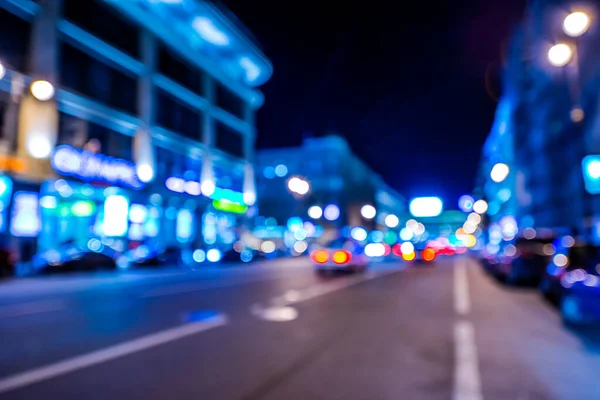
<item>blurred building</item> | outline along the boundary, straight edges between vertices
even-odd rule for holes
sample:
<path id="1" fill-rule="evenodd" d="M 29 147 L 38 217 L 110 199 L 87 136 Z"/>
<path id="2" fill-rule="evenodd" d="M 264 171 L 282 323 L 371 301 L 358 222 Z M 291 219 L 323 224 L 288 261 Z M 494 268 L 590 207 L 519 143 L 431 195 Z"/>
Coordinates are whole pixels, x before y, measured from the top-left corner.
<path id="1" fill-rule="evenodd" d="M 331 135 L 325 137 L 305 139 L 300 147 L 261 150 L 257 151 L 256 163 L 258 186 L 258 206 L 260 215 L 279 226 L 285 226 L 292 217 L 312 222 L 325 231 L 329 237 L 338 235 L 345 227 L 361 226 L 369 230 L 399 230 L 400 224 L 397 217 L 406 212 L 406 202 L 404 198 L 385 183 L 383 179 L 354 154 L 345 140 L 341 136 Z M 301 190 L 295 192 L 292 181 L 296 178 L 308 183 L 306 194 Z"/>
<path id="2" fill-rule="evenodd" d="M 504 95 L 499 105 L 495 123 L 483 153 L 479 185 L 484 195 L 493 202 L 505 187 L 512 192 L 505 205 L 500 207 L 498 217 L 503 213 L 512 214 L 516 219 L 520 229 L 531 227 L 570 232 L 596 241 L 600 240 L 600 198 L 586 190 L 585 178 L 590 178 L 588 171 L 581 165 L 586 156 L 600 154 L 600 52 L 600 26 L 598 22 L 599 9 L 596 2 L 576 2 L 556 0 L 534 0 L 529 3 L 525 18 L 515 32 L 506 55 L 504 75 Z M 590 17 L 591 25 L 585 33 L 576 38 L 568 36 L 564 27 L 566 16 L 575 11 L 583 11 Z M 510 175 L 502 185 L 495 184 L 490 177 L 492 164 L 502 159 L 510 165 Z M 549 52 L 555 44 L 565 44 L 561 49 L 565 60 L 559 60 Z M 592 180 L 600 178 L 594 171 Z"/>
<path id="3" fill-rule="evenodd" d="M 216 3 L 197 0 L 164 1 L 156 0 L 0 0 L 0 125 L 0 168 L 6 173 L 0 177 L 1 218 L 0 231 L 5 241 L 20 245 L 25 260 L 33 251 L 53 248 L 70 241 L 85 243 L 96 236 L 115 248 L 127 248 L 155 238 L 162 244 L 189 247 L 229 245 L 235 241 L 235 228 L 256 199 L 253 167 L 256 111 L 263 104 L 263 95 L 256 87 L 269 80 L 273 68 L 251 36 L 231 13 Z"/>

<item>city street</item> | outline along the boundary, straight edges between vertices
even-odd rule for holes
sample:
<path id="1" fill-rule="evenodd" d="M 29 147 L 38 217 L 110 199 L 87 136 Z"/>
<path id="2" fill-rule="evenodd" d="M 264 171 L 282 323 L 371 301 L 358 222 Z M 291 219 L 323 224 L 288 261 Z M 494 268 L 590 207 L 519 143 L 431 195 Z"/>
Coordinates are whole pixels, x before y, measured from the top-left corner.
<path id="1" fill-rule="evenodd" d="M 503 288 L 486 276 L 472 258 L 442 258 L 431 267 L 387 263 L 375 266 L 364 275 L 316 277 L 306 259 L 286 260 L 250 266 L 189 272 L 165 271 L 131 273 L 121 276 L 108 275 L 36 278 L 2 283 L 0 290 L 0 334 L 3 339 L 0 357 L 0 398 L 5 399 L 125 398 L 130 399 L 418 399 L 591 399 L 600 389 L 595 373 L 600 367 L 600 355 L 593 333 L 573 333 L 564 327 L 557 313 L 534 291 Z"/>

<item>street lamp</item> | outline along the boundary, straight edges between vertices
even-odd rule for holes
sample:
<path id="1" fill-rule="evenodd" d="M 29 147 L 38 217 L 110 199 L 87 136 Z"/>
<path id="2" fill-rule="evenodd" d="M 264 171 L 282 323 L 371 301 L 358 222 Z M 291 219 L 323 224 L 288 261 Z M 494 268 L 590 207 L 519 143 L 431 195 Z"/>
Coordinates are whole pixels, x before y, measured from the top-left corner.
<path id="1" fill-rule="evenodd" d="M 307 194 L 309 192 L 310 188 L 308 181 L 298 177 L 293 177 L 289 179 L 288 184 L 288 189 L 293 193 L 303 196 Z"/>
<path id="2" fill-rule="evenodd" d="M 510 172 L 510 169 L 507 164 L 503 163 L 498 163 L 493 166 L 493 167 L 490 173 L 490 177 L 494 182 L 499 183 L 503 182 L 507 177 Z"/>
<path id="3" fill-rule="evenodd" d="M 50 82 L 43 80 L 37 80 L 32 83 L 30 89 L 32 94 L 37 100 L 42 101 L 47 101 L 51 99 L 54 95 L 55 91 L 54 86 Z"/>
<path id="4" fill-rule="evenodd" d="M 566 17 L 563 23 L 563 31 L 568 35 L 572 37 L 578 37 L 584 34 L 589 28 L 591 24 L 590 17 L 584 12 L 578 11 L 570 14 Z"/>
<path id="5" fill-rule="evenodd" d="M 361 208 L 361 215 L 366 219 L 373 219 L 376 215 L 376 209 L 371 205 L 367 205 L 369 204 L 365 205 Z"/>
<path id="6" fill-rule="evenodd" d="M 392 214 L 390 214 L 385 217 L 385 222 L 386 226 L 390 228 L 394 228 L 398 226 L 399 224 L 399 219 L 396 215 Z"/>
<path id="7" fill-rule="evenodd" d="M 488 203 L 484 200 L 479 200 L 477 201 L 476 201 L 473 207 L 473 209 L 476 213 L 480 214 L 484 214 L 487 211 L 488 207 Z"/>
<path id="8" fill-rule="evenodd" d="M 548 52 L 548 60 L 550 64 L 556 67 L 562 67 L 568 64 L 573 58 L 573 49 L 568 45 L 563 43 L 559 43 L 551 47 Z"/>

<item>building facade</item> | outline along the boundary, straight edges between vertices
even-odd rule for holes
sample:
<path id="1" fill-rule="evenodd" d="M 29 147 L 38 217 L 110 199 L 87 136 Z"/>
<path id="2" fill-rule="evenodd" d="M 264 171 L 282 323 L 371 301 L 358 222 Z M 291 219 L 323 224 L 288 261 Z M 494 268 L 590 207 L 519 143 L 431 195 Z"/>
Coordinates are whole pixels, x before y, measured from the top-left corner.
<path id="1" fill-rule="evenodd" d="M 568 232 L 595 242 L 600 241 L 600 198 L 586 190 L 585 180 L 588 174 L 581 166 L 585 157 L 600 154 L 600 54 L 597 50 L 600 45 L 599 9 L 596 2 L 575 2 L 563 0 L 534 0 L 529 3 L 525 18 L 515 32 L 506 57 L 504 76 L 504 96 L 499 106 L 494 126 L 486 145 L 487 150 L 495 148 L 499 151 L 484 151 L 479 186 L 485 188 L 486 196 L 492 196 L 505 187 L 494 186 L 489 176 L 491 159 L 506 156 L 511 168 L 509 179 L 502 185 L 511 190 L 512 195 L 508 204 L 503 210 L 516 218 L 520 228 L 550 229 L 556 232 Z M 584 12 L 591 17 L 591 26 L 586 33 L 575 39 L 565 33 L 563 26 L 566 16 L 575 11 Z M 551 65 L 549 50 L 557 43 L 566 44 L 573 53 L 572 59 L 563 66 Z"/>
<path id="2" fill-rule="evenodd" d="M 367 231 L 376 230 L 383 231 L 400 229 L 399 223 L 391 228 L 386 226 L 385 219 L 389 214 L 399 216 L 407 211 L 406 201 L 403 197 L 385 183 L 383 179 L 354 154 L 345 140 L 336 134 L 317 138 L 306 138 L 300 147 L 289 148 L 258 150 L 256 160 L 257 176 L 258 208 L 260 215 L 278 226 L 285 227 L 290 218 L 296 218 L 316 224 L 318 232 L 323 232 L 328 239 L 336 238 L 348 227 L 364 227 Z M 304 194 L 293 193 L 288 185 L 293 178 L 298 178 L 308 182 L 309 190 Z M 360 212 L 364 205 L 373 207 L 374 213 L 367 218 Z"/>
<path id="3" fill-rule="evenodd" d="M 197 0 L 164 1 L 154 0 L 0 0 L 0 60 L 2 64 L 0 84 L 0 161 L 3 205 L 1 231 L 5 245 L 18 248 L 24 261 L 36 251 L 52 249 L 67 241 L 83 245 L 94 238 L 117 249 L 130 248 L 149 241 L 189 248 L 232 245 L 248 209 L 256 202 L 254 170 L 255 115 L 264 98 L 257 87 L 269 79 L 273 68 L 251 36 L 230 12 L 216 3 Z"/>

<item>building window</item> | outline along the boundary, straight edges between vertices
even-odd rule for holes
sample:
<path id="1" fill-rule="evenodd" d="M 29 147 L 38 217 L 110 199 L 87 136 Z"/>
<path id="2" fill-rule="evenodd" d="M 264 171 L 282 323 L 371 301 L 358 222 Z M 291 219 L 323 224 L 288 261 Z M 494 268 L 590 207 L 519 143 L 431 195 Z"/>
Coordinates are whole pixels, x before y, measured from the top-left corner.
<path id="1" fill-rule="evenodd" d="M 160 73 L 188 89 L 196 94 L 203 95 L 203 72 L 197 68 L 191 65 L 173 52 L 165 45 L 161 43 L 159 45 L 157 69 Z"/>
<path id="2" fill-rule="evenodd" d="M 2 52 L 0 55 L 0 60 L 6 67 L 14 69 L 24 73 L 27 67 L 28 53 L 31 37 L 31 26 L 28 22 L 23 20 L 7 11 L 0 9 L 0 48 Z"/>
<path id="3" fill-rule="evenodd" d="M 137 113 L 136 107 L 137 83 L 136 78 L 107 65 L 83 52 L 68 43 L 63 42 L 61 52 L 61 75 L 60 80 L 63 87 L 81 94 L 120 110 L 133 114 Z"/>
<path id="4" fill-rule="evenodd" d="M 244 103 L 242 99 L 221 84 L 217 83 L 216 88 L 216 105 L 226 111 L 230 113 L 239 118 L 243 118 L 243 113 Z"/>
<path id="5" fill-rule="evenodd" d="M 156 119 L 157 124 L 189 138 L 199 141 L 201 139 L 200 118 L 200 113 L 190 108 L 163 90 L 157 90 L 157 96 Z"/>
<path id="6" fill-rule="evenodd" d="M 111 45 L 123 51 L 136 58 L 139 58 L 139 30 L 134 23 L 130 21 L 106 4 L 97 0 L 64 0 L 64 5 L 63 12 L 66 19 Z"/>
<path id="7" fill-rule="evenodd" d="M 77 148 L 84 148 L 97 153 L 128 160 L 133 159 L 132 146 L 132 137 L 109 129 L 101 125 L 72 116 L 64 113 L 60 113 L 59 118 L 59 126 L 58 145 L 68 145 Z"/>
<path id="8" fill-rule="evenodd" d="M 219 121 L 217 121 L 215 125 L 216 125 L 215 140 L 215 147 L 229 154 L 242 158 L 244 157 L 244 139 L 243 135 L 237 132 Z"/>
<path id="9" fill-rule="evenodd" d="M 101 144 L 100 153 L 114 157 L 128 160 L 132 160 L 133 156 L 132 145 L 132 137 L 109 129 L 94 123 L 88 122 L 88 142 L 94 139 L 98 140 Z"/>

